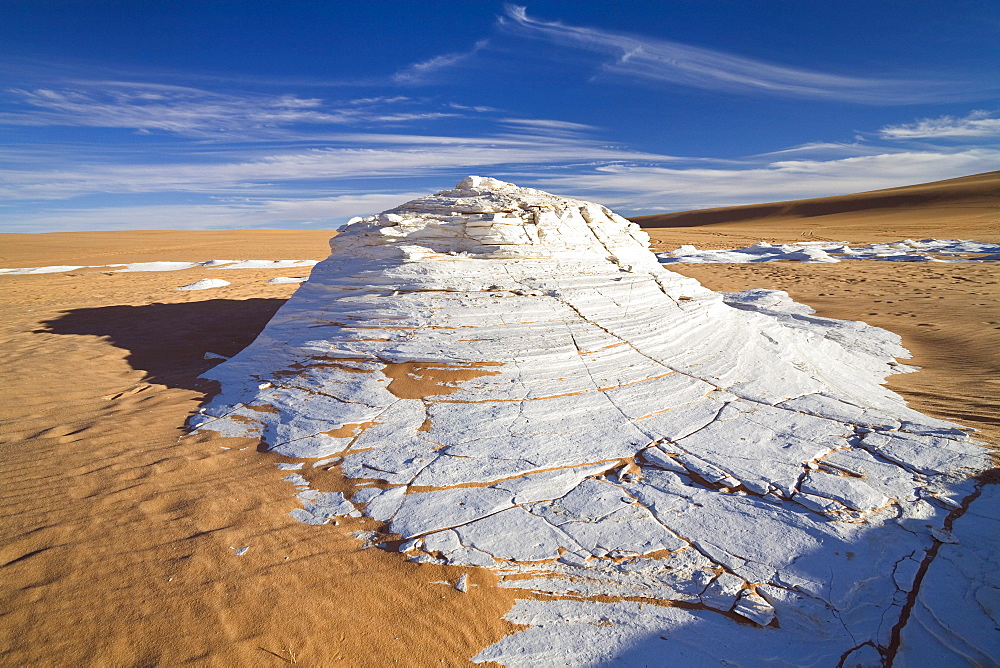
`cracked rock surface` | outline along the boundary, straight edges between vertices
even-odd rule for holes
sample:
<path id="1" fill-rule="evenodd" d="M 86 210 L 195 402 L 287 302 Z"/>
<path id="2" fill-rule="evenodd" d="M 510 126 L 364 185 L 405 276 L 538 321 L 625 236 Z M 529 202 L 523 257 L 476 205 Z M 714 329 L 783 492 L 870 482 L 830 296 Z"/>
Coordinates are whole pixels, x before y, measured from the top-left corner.
<path id="1" fill-rule="evenodd" d="M 331 243 L 332 251 L 250 347 L 207 373 L 223 387 L 192 425 L 230 435 L 258 435 L 276 453 L 338 469 L 364 485 L 349 499 L 310 489 L 296 518 L 316 525 L 355 509 L 386 524 L 412 560 L 493 568 L 503 586 L 552 595 L 552 600 L 519 601 L 508 618 L 531 627 L 488 648 L 475 658 L 513 665 L 586 664 L 612 660 L 639 665 L 669 654 L 685 665 L 774 661 L 816 666 L 891 660 L 914 605 L 916 576 L 947 533 L 946 521 L 978 487 L 974 475 L 990 467 L 986 453 L 955 425 L 917 413 L 880 384 L 888 374 L 910 370 L 895 359 L 908 356 L 896 335 L 862 323 L 819 318 L 781 292 L 761 290 L 722 295 L 661 267 L 640 228 L 603 207 L 481 177 L 467 177 L 456 187 L 350 223 Z"/>

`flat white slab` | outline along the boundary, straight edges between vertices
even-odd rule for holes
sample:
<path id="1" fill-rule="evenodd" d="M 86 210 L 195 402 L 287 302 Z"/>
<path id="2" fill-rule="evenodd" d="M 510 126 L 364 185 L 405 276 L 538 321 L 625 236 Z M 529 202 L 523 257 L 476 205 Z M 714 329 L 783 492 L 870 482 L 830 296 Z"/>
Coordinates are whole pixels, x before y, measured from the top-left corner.
<path id="1" fill-rule="evenodd" d="M 274 284 L 284 284 L 301 283 L 306 281 L 309 277 L 277 277 L 268 280 L 267 283 Z"/>
<path id="2" fill-rule="evenodd" d="M 190 284 L 176 288 L 178 290 L 202 290 L 223 287 L 231 284 L 230 282 L 220 279 L 202 279 Z"/>
<path id="3" fill-rule="evenodd" d="M 312 260 L 245 260 L 226 265 L 218 268 L 227 269 L 282 269 L 291 268 L 310 267 L 318 263 L 318 261 Z"/>
<path id="4" fill-rule="evenodd" d="M 29 275 L 55 273 L 60 273 L 78 270 L 87 267 L 78 265 L 55 265 L 53 266 L 18 268 L 6 268 L 0 269 L 0 275 Z"/>

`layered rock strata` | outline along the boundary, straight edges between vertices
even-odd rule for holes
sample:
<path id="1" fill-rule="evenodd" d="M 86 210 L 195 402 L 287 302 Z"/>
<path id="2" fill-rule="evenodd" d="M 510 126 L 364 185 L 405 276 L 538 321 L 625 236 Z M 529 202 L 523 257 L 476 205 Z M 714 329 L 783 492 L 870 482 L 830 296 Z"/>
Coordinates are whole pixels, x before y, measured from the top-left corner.
<path id="1" fill-rule="evenodd" d="M 894 359 L 907 356 L 897 336 L 862 323 L 822 319 L 774 290 L 720 295 L 663 268 L 647 248 L 649 238 L 635 225 L 601 206 L 480 177 L 467 177 L 454 188 L 351 223 L 331 241 L 331 252 L 250 347 L 208 373 L 223 386 L 193 426 L 233 435 L 259 435 L 272 451 L 327 468 L 332 465 L 359 484 L 350 501 L 313 489 L 297 474 L 304 506 L 295 517 L 316 525 L 356 510 L 385 523 L 385 532 L 399 535 L 410 559 L 495 569 L 504 586 L 551 594 L 561 600 L 519 602 L 510 619 L 535 626 L 487 649 L 477 658 L 517 665 L 648 660 L 647 653 L 676 652 L 699 662 L 737 661 L 745 652 L 804 665 L 833 665 L 845 657 L 881 661 L 898 646 L 899 625 L 914 601 L 913 580 L 945 533 L 945 520 L 977 486 L 972 476 L 990 466 L 985 453 L 954 425 L 919 414 L 880 384 L 889 373 L 908 370 Z"/>

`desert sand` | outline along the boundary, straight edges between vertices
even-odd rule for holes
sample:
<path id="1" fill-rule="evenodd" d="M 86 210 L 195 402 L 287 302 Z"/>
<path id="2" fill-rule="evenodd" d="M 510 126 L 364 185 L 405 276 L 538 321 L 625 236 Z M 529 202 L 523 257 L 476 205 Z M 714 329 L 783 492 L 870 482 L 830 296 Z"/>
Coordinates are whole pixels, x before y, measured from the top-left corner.
<path id="1" fill-rule="evenodd" d="M 979 241 L 997 241 L 1000 235 L 1000 171 L 923 184 L 831 197 L 631 217 L 647 231 L 656 230 L 654 238 L 666 245 L 686 243 L 711 247 L 740 246 L 762 240 L 786 242 L 822 240 L 872 243 L 931 237 L 973 239 Z"/>
<path id="2" fill-rule="evenodd" d="M 490 587 L 489 574 L 471 573 L 469 594 L 450 587 L 466 569 L 417 565 L 378 549 L 361 550 L 351 533 L 374 523 L 348 519 L 321 530 L 291 521 L 287 514 L 299 505 L 273 464 L 277 457 L 255 451 L 255 443 L 202 437 L 182 439 L 184 423 L 211 389 L 196 378 L 219 360 L 203 360 L 205 351 L 230 356 L 249 343 L 296 286 L 265 283 L 272 277 L 308 275 L 308 269 L 235 270 L 199 269 L 172 272 L 114 273 L 110 267 L 36 276 L 4 276 L 2 333 L 4 402 L 2 407 L 3 589 L 0 662 L 11 665 L 284 665 L 429 665 L 470 656 L 514 629 L 501 618 L 513 603 L 513 594 Z M 1 241 L 4 267 L 167 260 L 324 258 L 330 233 L 262 232 L 178 232 L 6 235 Z M 174 289 L 203 278 L 221 278 L 232 285 L 211 290 L 185 292 Z"/>
<path id="3" fill-rule="evenodd" d="M 350 532 L 374 527 L 372 520 L 342 518 L 337 526 L 311 527 L 291 521 L 287 514 L 299 505 L 274 465 L 278 457 L 257 451 L 255 441 L 184 435 L 184 423 L 215 388 L 196 377 L 217 363 L 206 352 L 230 356 L 249 344 L 296 285 L 265 283 L 274 276 L 307 276 L 308 269 L 229 270 L 212 268 L 125 274 L 104 266 L 53 274 L 1 276 L 4 398 L 0 430 L 3 511 L 0 658 L 10 665 L 171 665 L 189 662 L 207 665 L 458 665 L 517 628 L 501 618 L 514 602 L 513 591 L 498 589 L 486 570 L 411 563 L 398 553 L 360 547 Z M 853 261 L 836 264 L 676 265 L 669 267 L 716 290 L 781 289 L 828 317 L 865 321 L 900 334 L 921 372 L 892 376 L 888 384 L 918 410 L 980 430 L 976 437 L 1000 449 L 1000 274 L 996 264 L 946 264 Z M 858 243 L 928 237 L 1000 241 L 999 173 L 893 191 L 904 199 L 858 194 L 854 210 L 843 197 L 826 215 L 801 216 L 805 205 L 786 205 L 727 224 L 712 217 L 684 227 L 661 227 L 685 214 L 667 214 L 647 230 L 660 251 L 688 242 L 703 247 L 736 247 L 759 241 L 833 240 Z M 0 268 L 223 259 L 323 259 L 329 231 L 156 232 L 0 235 Z M 206 291 L 179 291 L 175 288 L 206 278 L 223 278 L 231 285 Z M 463 594 L 450 585 L 466 572 L 475 586 Z M 932 204 L 911 199 L 926 191 L 939 194 Z M 332 490 L 346 487 L 331 474 L 323 483 Z"/>

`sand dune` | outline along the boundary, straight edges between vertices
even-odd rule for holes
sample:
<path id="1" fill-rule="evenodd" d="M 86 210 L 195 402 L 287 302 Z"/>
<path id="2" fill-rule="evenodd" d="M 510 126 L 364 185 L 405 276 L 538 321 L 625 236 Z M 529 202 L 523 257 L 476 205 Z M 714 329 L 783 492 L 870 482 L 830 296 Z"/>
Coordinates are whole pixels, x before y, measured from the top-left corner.
<path id="1" fill-rule="evenodd" d="M 1000 242 L 1000 171 L 930 183 L 831 197 L 641 216 L 630 219 L 648 230 L 663 230 L 655 236 L 664 243 L 718 244 L 724 241 L 734 247 L 744 245 L 746 240 L 787 242 L 816 240 L 881 242 L 930 237 L 970 239 L 993 242 Z"/>
<path id="2" fill-rule="evenodd" d="M 400 554 L 361 548 L 350 532 L 371 527 L 370 520 L 345 518 L 320 530 L 287 519 L 297 506 L 272 454 L 256 452 L 255 442 L 202 436 L 183 438 L 183 424 L 214 389 L 196 377 L 219 361 L 203 357 L 207 351 L 228 357 L 248 345 L 297 285 L 267 283 L 290 270 L 256 268 L 229 272 L 204 267 L 172 272 L 117 273 L 95 268 L 45 275 L 0 276 L 3 403 L 0 407 L 0 500 L 3 504 L 0 570 L 5 587 L 0 598 L 0 658 L 10 665 L 287 665 L 457 665 L 517 628 L 503 619 L 515 595 L 496 587 L 488 571 L 407 562 Z M 716 290 L 783 289 L 824 316 L 865 321 L 901 334 L 922 372 L 892 376 L 889 384 L 918 410 L 979 429 L 978 438 L 1000 448 L 1000 279 L 995 265 L 932 265 L 861 261 L 841 264 L 677 265 L 669 267 Z M 842 203 L 900 196 L 895 204 L 809 216 L 784 208 L 740 221 L 647 228 L 661 251 L 685 243 L 717 247 L 817 238 L 867 243 L 930 236 L 1000 242 L 998 172 L 954 181 L 839 198 Z M 181 232 L 159 231 L 0 236 L 0 267 L 269 258 L 318 259 L 326 258 L 328 232 Z M 222 275 L 232 284 L 206 291 L 176 291 L 177 287 Z M 450 585 L 467 572 L 476 586 L 463 595 Z M 331 474 L 324 482 L 332 490 L 343 484 Z"/>

